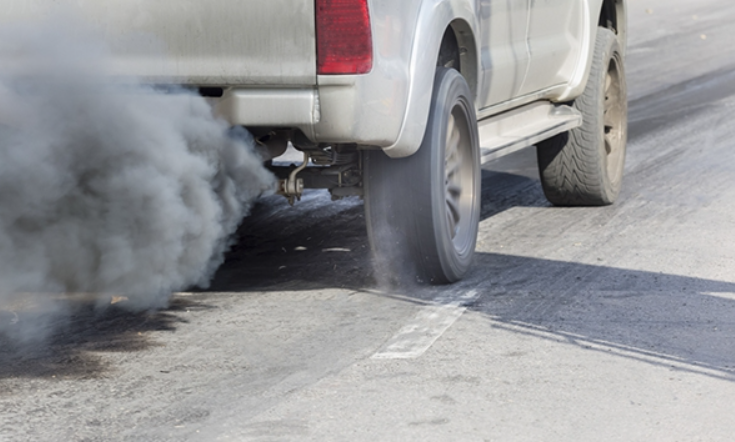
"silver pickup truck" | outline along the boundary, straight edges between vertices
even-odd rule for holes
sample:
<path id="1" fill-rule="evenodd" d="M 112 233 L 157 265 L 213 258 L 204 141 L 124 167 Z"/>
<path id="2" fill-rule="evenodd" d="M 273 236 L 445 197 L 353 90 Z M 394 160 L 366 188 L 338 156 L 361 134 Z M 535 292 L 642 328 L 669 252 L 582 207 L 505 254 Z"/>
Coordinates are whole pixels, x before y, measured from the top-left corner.
<path id="1" fill-rule="evenodd" d="M 423 281 L 441 283 L 458 281 L 471 265 L 477 235 L 480 209 L 480 164 L 524 147 L 536 145 L 541 183 L 546 196 L 555 206 L 612 204 L 620 191 L 625 156 L 627 108 L 624 63 L 626 40 L 626 1 L 620 0 L 73 0 L 82 15 L 104 31 L 114 52 L 116 73 L 146 78 L 149 82 L 181 85 L 197 90 L 211 102 L 215 112 L 235 126 L 244 126 L 253 133 L 265 160 L 280 179 L 280 193 L 294 201 L 305 188 L 328 188 L 335 199 L 356 194 L 364 198 L 369 239 L 378 265 L 388 269 L 404 264 Z M 53 11 L 56 0 L 0 0 L 0 22 L 40 19 Z M 303 165 L 280 165 L 277 159 L 290 145 L 303 153 Z"/>

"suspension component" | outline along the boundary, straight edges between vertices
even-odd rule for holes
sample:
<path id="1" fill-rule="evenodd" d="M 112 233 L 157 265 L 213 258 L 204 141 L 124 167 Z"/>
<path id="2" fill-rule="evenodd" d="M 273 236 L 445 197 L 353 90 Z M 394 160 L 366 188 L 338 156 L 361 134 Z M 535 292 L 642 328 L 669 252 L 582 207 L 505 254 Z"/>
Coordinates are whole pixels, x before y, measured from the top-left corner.
<path id="1" fill-rule="evenodd" d="M 301 165 L 291 164 L 287 166 L 277 160 L 266 166 L 279 180 L 278 194 L 285 196 L 292 205 L 301 197 L 304 189 L 328 189 L 334 201 L 349 196 L 363 196 L 361 165 L 361 155 L 355 146 L 346 146 L 328 146 L 319 148 L 303 149 L 304 160 Z"/>

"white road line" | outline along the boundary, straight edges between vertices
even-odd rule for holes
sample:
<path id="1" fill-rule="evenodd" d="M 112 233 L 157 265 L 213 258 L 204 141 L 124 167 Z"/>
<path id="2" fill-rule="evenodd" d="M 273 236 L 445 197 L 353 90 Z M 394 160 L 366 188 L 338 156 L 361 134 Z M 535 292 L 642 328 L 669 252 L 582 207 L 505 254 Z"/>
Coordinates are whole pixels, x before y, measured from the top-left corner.
<path id="1" fill-rule="evenodd" d="M 375 359 L 410 359 L 419 357 L 432 346 L 437 339 L 462 316 L 468 305 L 476 300 L 479 296 L 478 291 L 473 290 L 466 292 L 461 292 L 457 295 L 444 295 L 435 299 L 432 304 L 424 307 L 418 312 L 413 321 L 402 328 L 377 352 L 371 357 Z"/>
<path id="2" fill-rule="evenodd" d="M 729 300 L 735 300 L 735 293 L 729 292 L 703 292 L 700 294 L 708 296 L 716 297 Z"/>

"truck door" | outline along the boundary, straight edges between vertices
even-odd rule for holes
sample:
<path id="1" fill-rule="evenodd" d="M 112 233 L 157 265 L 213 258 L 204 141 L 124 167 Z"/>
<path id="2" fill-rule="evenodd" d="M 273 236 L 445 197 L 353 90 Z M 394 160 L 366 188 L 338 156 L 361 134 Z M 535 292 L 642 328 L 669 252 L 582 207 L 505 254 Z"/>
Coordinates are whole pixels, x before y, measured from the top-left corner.
<path id="1" fill-rule="evenodd" d="M 584 0 L 527 0 L 529 8 L 528 45 L 530 56 L 529 70 L 520 92 L 524 95 L 545 89 L 552 86 L 567 83 L 573 76 L 583 48 L 583 30 L 585 23 Z"/>
<path id="2" fill-rule="evenodd" d="M 518 94 L 522 85 L 528 66 L 528 54 L 526 42 L 528 14 L 528 0 L 478 0 L 481 32 L 481 64 L 482 80 L 481 87 L 478 93 L 478 108 L 488 107 L 508 100 Z"/>

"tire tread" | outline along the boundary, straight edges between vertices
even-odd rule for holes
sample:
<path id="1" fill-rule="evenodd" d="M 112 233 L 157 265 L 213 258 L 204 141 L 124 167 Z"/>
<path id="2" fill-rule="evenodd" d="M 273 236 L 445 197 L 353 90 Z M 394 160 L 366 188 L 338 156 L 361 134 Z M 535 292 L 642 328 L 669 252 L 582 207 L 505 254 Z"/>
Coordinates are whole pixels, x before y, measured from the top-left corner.
<path id="1" fill-rule="evenodd" d="M 604 141 L 603 122 L 604 90 L 605 78 L 608 62 L 616 47 L 616 35 L 611 31 L 601 27 L 598 31 L 593 61 L 587 86 L 583 94 L 574 101 L 573 105 L 583 115 L 584 121 L 580 127 L 538 143 L 537 150 L 540 176 L 544 194 L 551 203 L 561 206 L 599 206 L 613 203 L 619 191 L 610 182 L 607 176 L 606 165 L 601 146 Z"/>

